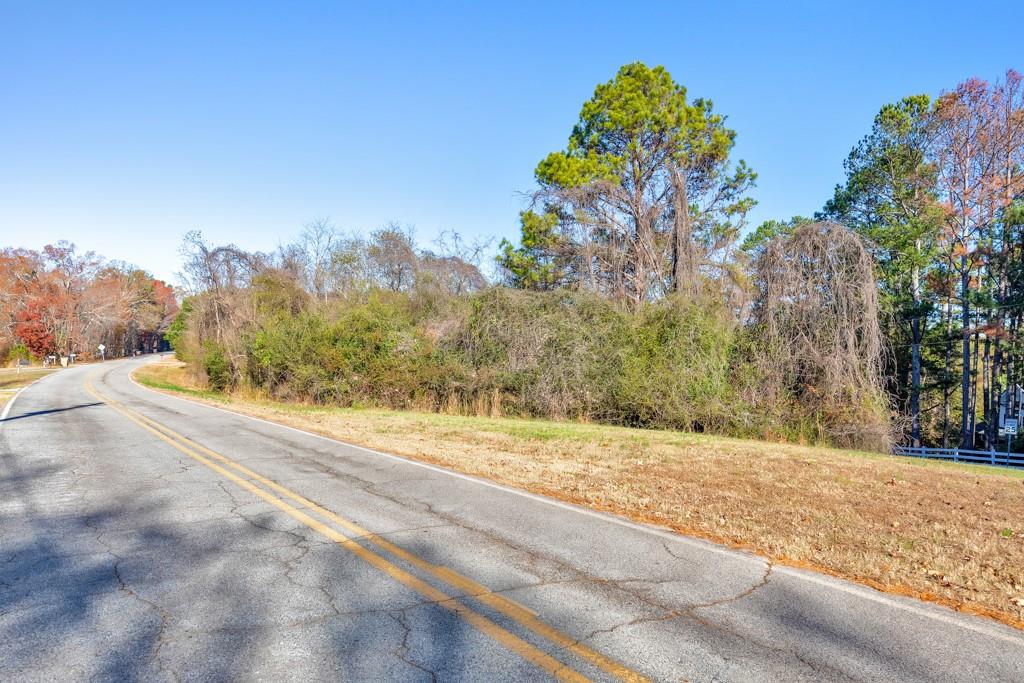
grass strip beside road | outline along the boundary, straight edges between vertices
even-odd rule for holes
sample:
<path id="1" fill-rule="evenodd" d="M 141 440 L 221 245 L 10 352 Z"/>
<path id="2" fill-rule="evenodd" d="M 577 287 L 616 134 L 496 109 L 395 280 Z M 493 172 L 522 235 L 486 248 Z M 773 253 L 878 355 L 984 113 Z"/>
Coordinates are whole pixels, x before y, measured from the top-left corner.
<path id="1" fill-rule="evenodd" d="M 0 412 L 8 402 L 15 396 L 19 390 L 46 375 L 57 370 L 50 368 L 26 368 L 19 371 L 15 368 L 2 368 L 0 372 Z"/>
<path id="2" fill-rule="evenodd" d="M 1024 471 L 910 459 L 867 453 L 652 430 L 639 430 L 590 424 L 297 405 L 249 397 L 209 394 L 193 383 L 180 363 L 164 362 L 137 369 L 134 377 L 145 385 L 359 445 L 396 454 L 751 551 L 781 563 L 814 569 L 890 592 L 922 598 L 1024 628 Z"/>

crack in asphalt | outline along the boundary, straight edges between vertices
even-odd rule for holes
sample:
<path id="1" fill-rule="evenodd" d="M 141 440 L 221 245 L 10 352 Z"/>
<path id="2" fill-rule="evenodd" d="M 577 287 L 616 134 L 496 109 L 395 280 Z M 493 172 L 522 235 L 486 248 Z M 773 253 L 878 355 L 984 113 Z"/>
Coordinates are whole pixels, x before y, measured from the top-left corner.
<path id="1" fill-rule="evenodd" d="M 412 633 L 412 629 L 407 620 L 407 610 L 403 609 L 389 613 L 392 618 L 399 623 L 403 630 L 403 635 L 402 640 L 398 647 L 394 651 L 395 656 L 401 661 L 406 664 L 429 675 L 432 683 L 437 683 L 437 673 L 434 671 L 416 662 L 409 658 L 410 650 L 408 642 Z"/>
<path id="2" fill-rule="evenodd" d="M 102 538 L 105 532 L 90 524 L 91 516 L 85 516 L 82 523 L 94 532 L 96 541 L 106 549 L 106 553 L 113 559 L 112 570 L 120 592 L 124 593 L 136 601 L 155 611 L 159 619 L 159 626 L 153 642 L 150 646 L 151 651 L 149 656 L 148 663 L 155 663 L 157 672 L 170 673 L 175 680 L 179 680 L 177 672 L 166 667 L 166 664 L 160 656 L 160 652 L 165 643 L 165 638 L 171 617 L 168 611 L 162 606 L 155 602 L 141 596 L 133 589 L 129 585 L 122 575 L 120 566 L 126 559 L 115 552 Z"/>
<path id="3" fill-rule="evenodd" d="M 686 580 L 680 576 L 656 580 L 641 578 L 610 579 L 591 575 L 557 558 L 514 543 L 487 530 L 469 525 L 453 515 L 438 509 L 430 502 L 404 499 L 380 490 L 381 486 L 397 484 L 412 480 L 418 481 L 429 480 L 429 477 L 395 478 L 376 482 L 333 468 L 306 455 L 289 453 L 313 469 L 332 478 L 344 480 L 369 494 L 404 508 L 414 505 L 430 516 L 445 520 L 445 524 L 424 526 L 387 532 L 391 534 L 421 529 L 451 526 L 479 535 L 491 542 L 525 556 L 529 571 L 538 581 L 503 589 L 454 597 L 449 600 L 419 602 L 397 612 L 463 599 L 475 599 L 487 594 L 495 594 L 576 582 L 583 584 L 612 587 L 656 610 L 657 614 L 641 615 L 611 626 L 592 630 L 568 646 L 556 648 L 560 651 L 627 627 L 648 623 L 665 622 L 680 618 L 689 619 L 708 628 L 726 633 L 756 647 L 788 654 L 817 673 L 821 670 L 793 649 L 780 648 L 756 641 L 699 615 L 697 611 L 723 606 L 748 597 L 768 584 L 774 566 L 766 560 L 764 573 L 754 583 L 731 595 L 681 608 L 671 607 L 638 590 L 629 584 L 658 585 Z M 676 554 L 664 540 L 661 548 L 676 561 L 694 564 L 689 558 Z M 402 656 L 402 648 L 395 654 L 406 663 L 431 674 L 435 674 Z M 341 612 L 334 606 L 335 613 L 328 618 L 351 614 L 365 614 L 367 611 Z M 351 538 L 359 541 L 369 536 L 384 537 L 380 532 Z M 248 519 L 254 525 L 269 531 L 282 531 L 261 526 Z M 546 564 L 553 568 L 546 571 L 542 570 L 539 564 Z M 312 449 L 318 454 L 329 457 L 330 453 Z M 572 578 L 554 578 L 567 572 Z M 832 673 L 847 676 L 843 672 L 829 668 Z M 320 590 L 330 597 L 324 586 L 315 586 Z M 232 499 L 238 508 L 238 500 L 232 494 Z"/>
<path id="4" fill-rule="evenodd" d="M 669 547 L 667 540 L 662 540 L 661 545 L 665 552 L 670 556 L 676 560 L 685 562 L 692 565 L 695 562 L 692 559 L 679 555 L 673 552 Z"/>
<path id="5" fill-rule="evenodd" d="M 725 605 L 745 598 L 767 585 L 770 579 L 774 566 L 772 562 L 766 560 L 764 573 L 759 580 L 746 589 L 731 596 L 689 606 L 686 610 L 691 610 L 706 609 Z"/>
<path id="6" fill-rule="evenodd" d="M 623 569 L 626 578 L 602 578 L 585 570 L 611 574 L 611 570 L 588 567 L 579 568 L 560 558 L 560 551 L 543 545 L 536 549 L 531 541 L 521 541 L 516 532 L 475 520 L 463 508 L 419 500 L 428 494 L 400 490 L 403 484 L 433 480 L 434 476 L 400 476 L 404 467 L 401 463 L 363 464 L 362 459 L 341 458 L 337 447 L 312 448 L 298 439 L 290 442 L 277 436 L 277 430 L 266 430 L 270 436 L 253 429 L 248 432 L 255 437 L 265 438 L 280 456 L 295 467 L 280 482 L 302 482 L 302 488 L 311 489 L 307 482 L 325 480 L 337 489 L 346 484 L 365 493 L 373 506 L 375 498 L 381 501 L 381 519 L 419 520 L 416 511 L 428 516 L 423 521 L 444 522 L 350 537 L 368 547 L 370 538 L 450 526 L 470 534 L 468 549 L 478 545 L 521 574 L 511 573 L 509 578 L 521 584 L 496 590 L 487 590 L 434 601 L 421 600 L 405 606 L 344 611 L 345 594 L 333 594 L 330 589 L 338 574 L 320 566 L 316 533 L 298 531 L 305 527 L 280 528 L 281 519 L 272 509 L 268 512 L 257 511 L 241 490 L 236 495 L 220 481 L 218 485 L 230 499 L 230 512 L 220 520 L 236 517 L 260 531 L 283 535 L 289 542 L 262 547 L 244 551 L 262 554 L 275 564 L 271 568 L 276 580 L 279 564 L 284 581 L 298 591 L 318 591 L 310 604 L 323 605 L 325 613 L 291 621 L 285 627 L 301 626 L 366 615 L 379 615 L 386 625 L 391 619 L 403 629 L 394 656 L 404 664 L 436 680 L 439 674 L 417 662 L 415 654 L 423 654 L 414 635 L 421 635 L 422 615 L 412 615 L 412 610 L 448 603 L 470 601 L 489 594 L 512 593 L 575 583 L 585 588 L 588 599 L 599 599 L 602 591 L 614 607 L 612 614 L 630 610 L 629 618 L 584 617 L 581 622 L 603 621 L 602 627 L 589 631 L 572 644 L 620 635 L 614 643 L 629 642 L 630 635 L 620 631 L 649 624 L 666 624 L 638 629 L 635 633 L 683 634 L 687 621 L 701 626 L 692 630 L 726 644 L 735 640 L 736 646 L 733 659 L 722 653 L 720 675 L 741 676 L 745 668 L 761 659 L 778 672 L 792 666 L 797 677 L 802 669 L 811 672 L 810 677 L 851 678 L 848 674 L 807 654 L 808 648 L 797 645 L 775 646 L 768 633 L 762 643 L 753 627 L 742 622 L 741 607 L 729 608 L 737 602 L 749 599 L 773 581 L 773 564 L 766 561 L 761 573 L 758 565 L 744 566 L 715 585 L 726 583 L 728 595 L 698 602 L 708 591 L 682 593 L 662 586 L 691 579 L 699 553 L 676 552 L 680 547 L 664 540 L 660 544 L 669 560 L 652 548 L 651 557 L 656 564 L 647 569 L 659 579 L 627 576 L 648 571 Z M 163 642 L 197 633 L 281 629 L 281 624 L 262 624 L 216 628 L 187 628 L 161 617 L 159 635 L 161 640 L 152 656 L 158 658 Z M 179 415 L 191 421 L 195 418 L 153 403 L 147 403 L 155 415 Z M 198 466 L 194 465 L 159 474 L 151 478 L 165 482 Z M 427 535 L 424 547 L 446 549 L 449 544 L 438 539 L 438 535 Z M 123 581 L 121 560 L 113 564 L 119 584 L 126 592 L 134 593 Z M 75 482 L 87 479 L 87 467 L 76 464 Z M 392 627 L 386 642 L 393 647 L 399 632 Z M 213 432 L 208 420 L 199 434 L 209 437 Z M 388 501 L 408 516 L 392 515 Z M 467 537 L 455 531 L 454 548 Z M 97 540 L 107 532 L 97 526 Z M 279 451 L 272 444 L 288 444 Z M 437 583 L 437 577 L 427 577 L 429 581 Z M 572 646 L 552 648 L 556 652 Z M 408 564 L 399 557 L 394 562 Z M 393 555 L 381 549 L 390 559 Z"/>
<path id="7" fill-rule="evenodd" d="M 165 643 L 165 636 L 167 632 L 170 616 L 167 610 L 157 603 L 141 596 L 129 586 L 121 574 L 120 565 L 124 560 L 111 552 L 111 556 L 116 558 L 113 567 L 114 574 L 118 583 L 119 589 L 137 601 L 156 611 L 159 616 L 159 627 L 155 636 L 155 642 L 151 644 L 151 652 L 148 662 L 156 664 L 157 672 L 169 672 L 175 680 L 179 680 L 176 671 L 167 668 L 166 664 L 159 655 Z"/>
<path id="8" fill-rule="evenodd" d="M 612 586 L 649 606 L 661 610 L 659 614 L 636 617 L 612 626 L 594 630 L 568 646 L 556 648 L 560 652 L 576 644 L 581 644 L 601 635 L 639 624 L 671 621 L 678 618 L 686 618 L 714 630 L 724 632 L 758 648 L 790 655 L 815 672 L 828 671 L 845 679 L 850 679 L 844 671 L 825 665 L 815 665 L 794 648 L 780 648 L 758 641 L 699 615 L 698 611 L 723 606 L 747 598 L 768 584 L 774 567 L 772 562 L 759 558 L 764 564 L 764 572 L 756 581 L 742 590 L 728 596 L 679 608 L 672 608 L 639 591 L 630 589 L 628 584 L 635 583 L 654 585 L 677 582 L 686 579 L 678 576 L 660 580 L 638 578 L 608 579 L 591 575 L 556 558 L 513 543 L 486 530 L 468 525 L 452 515 L 439 510 L 430 502 L 403 500 L 379 490 L 381 484 L 401 483 L 402 479 L 393 479 L 382 482 L 372 482 L 348 473 L 340 472 L 318 463 L 325 474 L 346 479 L 371 495 L 382 498 L 402 507 L 408 507 L 410 503 L 417 504 L 428 514 L 445 520 L 451 525 L 481 536 L 501 546 L 523 554 L 530 565 L 530 571 L 539 582 L 498 591 L 489 591 L 495 593 L 542 587 L 555 584 L 576 582 Z M 558 570 L 566 571 L 578 578 L 559 581 L 549 581 L 550 573 L 546 576 L 536 571 L 537 562 L 547 562 Z M 675 554 L 664 540 L 661 546 L 672 559 L 692 565 L 691 559 Z M 476 597 L 470 593 L 466 598 Z"/>
<path id="9" fill-rule="evenodd" d="M 757 581 L 740 591 L 725 597 L 688 606 L 684 608 L 670 609 L 663 605 L 664 611 L 658 615 L 636 617 L 611 626 L 592 630 L 573 643 L 559 650 L 563 650 L 578 644 L 585 644 L 598 637 L 610 634 L 624 628 L 647 623 L 667 622 L 677 619 L 684 619 L 695 622 L 708 629 L 728 634 L 746 644 L 764 650 L 791 656 L 816 674 L 827 672 L 833 677 L 837 676 L 845 680 L 856 680 L 838 668 L 810 660 L 795 648 L 783 648 L 758 640 L 699 614 L 698 611 L 724 606 L 746 598 L 768 585 L 774 567 L 771 562 L 765 561 L 765 571 Z M 651 584 L 668 583 L 680 580 L 653 581 L 629 579 L 616 581 L 606 581 L 611 584 L 626 583 L 646 583 Z M 648 604 L 657 605 L 657 601 L 647 600 Z"/>

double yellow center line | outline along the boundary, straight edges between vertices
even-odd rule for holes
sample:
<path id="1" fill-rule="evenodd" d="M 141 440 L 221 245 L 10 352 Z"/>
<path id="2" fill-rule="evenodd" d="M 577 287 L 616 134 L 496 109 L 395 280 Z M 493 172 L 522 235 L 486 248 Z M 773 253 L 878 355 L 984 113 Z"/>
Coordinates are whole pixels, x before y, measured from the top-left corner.
<path id="1" fill-rule="evenodd" d="M 184 454 L 265 501 L 441 607 L 447 609 L 508 649 L 562 681 L 582 682 L 589 679 L 463 603 L 465 597 L 473 598 L 554 645 L 587 661 L 604 672 L 624 681 L 637 682 L 648 680 L 644 676 L 589 648 L 541 620 L 527 608 L 491 591 L 484 586 L 446 567 L 430 563 L 377 535 L 244 466 L 99 393 L 88 376 L 84 386 L 89 393 L 144 429 Z M 465 594 L 463 598 L 452 596 L 438 589 L 356 541 L 353 536 L 384 551 Z M 353 537 L 346 536 L 322 519 L 349 532 Z"/>

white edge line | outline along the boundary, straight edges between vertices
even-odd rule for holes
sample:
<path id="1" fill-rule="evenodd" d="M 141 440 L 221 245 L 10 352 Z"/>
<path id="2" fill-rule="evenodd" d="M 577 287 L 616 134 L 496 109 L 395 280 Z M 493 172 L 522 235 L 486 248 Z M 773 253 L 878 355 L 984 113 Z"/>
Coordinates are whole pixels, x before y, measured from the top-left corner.
<path id="1" fill-rule="evenodd" d="M 669 529 L 636 522 L 611 514 L 568 503 L 401 456 L 379 451 L 287 425 L 146 387 L 135 380 L 132 373 L 142 365 L 128 371 L 127 377 L 132 384 L 148 392 L 292 431 L 343 446 L 430 470 L 523 497 L 552 506 L 578 513 L 729 557 L 768 565 L 770 560 L 750 552 L 728 548 L 709 541 L 680 534 Z M 1016 630 L 1007 625 L 998 624 L 974 623 L 984 618 L 967 613 L 961 613 L 939 604 L 922 601 L 910 597 L 894 598 L 878 590 L 832 576 L 789 566 L 779 565 L 773 567 L 773 572 L 797 578 L 922 616 L 1016 644 L 1024 643 L 1024 635 L 1017 635 Z M 911 604 L 910 599 L 921 604 Z"/>
<path id="2" fill-rule="evenodd" d="M 774 568 L 773 573 L 780 573 L 799 578 L 826 587 L 830 587 L 852 595 L 864 597 L 880 603 L 899 608 L 917 615 L 928 617 L 938 621 L 971 630 L 980 634 L 1017 644 L 1024 642 L 1024 635 L 1019 635 L 1013 627 L 989 620 L 990 624 L 983 622 L 984 617 L 956 611 L 941 605 L 905 597 L 901 600 L 893 598 L 879 591 L 827 575 L 782 565 Z M 913 600 L 921 604 L 912 604 L 909 600 Z"/>
<path id="3" fill-rule="evenodd" d="M 22 392 L 28 389 L 40 381 L 56 374 L 57 370 L 54 370 L 34 380 L 27 385 L 15 391 L 14 395 L 6 403 L 2 412 L 0 412 L 0 426 L 6 423 L 5 422 L 13 405 Z"/>

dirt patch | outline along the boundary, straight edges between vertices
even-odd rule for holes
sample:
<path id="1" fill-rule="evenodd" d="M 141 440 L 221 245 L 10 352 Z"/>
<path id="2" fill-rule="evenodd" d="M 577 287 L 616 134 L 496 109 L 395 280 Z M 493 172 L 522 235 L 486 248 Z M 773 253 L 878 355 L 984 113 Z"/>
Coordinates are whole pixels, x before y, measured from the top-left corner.
<path id="1" fill-rule="evenodd" d="M 1024 471 L 912 460 L 882 455 L 678 433 L 571 423 L 306 406 L 270 402 L 251 397 L 226 397 L 233 410 L 408 457 L 756 552 L 777 562 L 812 568 L 888 591 L 923 598 L 1024 628 Z M 165 391 L 184 391 L 197 400 L 224 405 L 225 396 L 212 396 L 191 384 L 181 364 L 164 362 L 139 369 L 135 378 Z"/>

